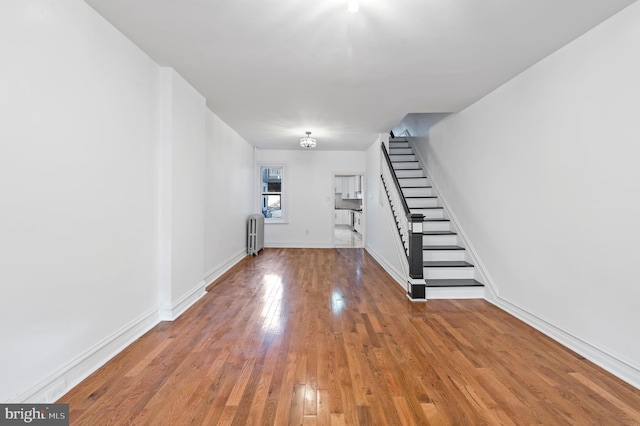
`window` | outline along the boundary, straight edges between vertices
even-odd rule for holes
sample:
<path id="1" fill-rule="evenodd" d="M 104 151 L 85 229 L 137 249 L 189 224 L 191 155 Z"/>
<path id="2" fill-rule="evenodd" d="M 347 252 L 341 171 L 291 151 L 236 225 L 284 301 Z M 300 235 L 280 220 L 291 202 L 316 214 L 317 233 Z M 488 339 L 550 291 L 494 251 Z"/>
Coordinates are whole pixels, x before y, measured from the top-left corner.
<path id="1" fill-rule="evenodd" d="M 270 165 L 260 167 L 260 177 L 261 209 L 262 213 L 265 217 L 265 222 L 284 222 L 284 205 L 283 201 L 284 195 L 284 166 L 281 165 L 277 166 Z"/>

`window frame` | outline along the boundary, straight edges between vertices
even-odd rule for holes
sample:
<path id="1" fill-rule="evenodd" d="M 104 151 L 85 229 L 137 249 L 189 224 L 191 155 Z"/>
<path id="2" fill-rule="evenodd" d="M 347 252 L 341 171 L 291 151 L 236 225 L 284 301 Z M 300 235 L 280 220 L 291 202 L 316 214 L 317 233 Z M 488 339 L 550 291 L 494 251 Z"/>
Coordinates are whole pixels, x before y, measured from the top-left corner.
<path id="1" fill-rule="evenodd" d="M 280 205 L 281 217 L 275 218 L 265 218 L 264 220 L 265 224 L 279 224 L 288 223 L 288 211 L 287 182 L 287 168 L 285 163 L 281 162 L 265 162 L 257 164 L 258 186 L 258 209 L 264 216 L 263 207 L 263 196 L 271 194 L 280 196 Z M 281 169 L 281 187 L 279 192 L 271 191 L 263 191 L 262 182 L 263 169 L 275 169 L 277 168 Z"/>

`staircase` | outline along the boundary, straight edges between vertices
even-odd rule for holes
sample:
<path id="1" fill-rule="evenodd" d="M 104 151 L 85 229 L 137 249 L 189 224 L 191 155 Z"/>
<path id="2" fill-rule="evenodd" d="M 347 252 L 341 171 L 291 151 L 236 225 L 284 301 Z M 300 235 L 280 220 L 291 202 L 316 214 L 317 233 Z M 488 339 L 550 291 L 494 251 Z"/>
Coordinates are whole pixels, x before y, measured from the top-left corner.
<path id="1" fill-rule="evenodd" d="M 483 284 L 475 279 L 474 265 L 470 263 L 465 248 L 461 246 L 459 238 L 445 212 L 410 144 L 406 137 L 394 137 L 389 140 L 389 157 L 410 213 L 419 213 L 424 215 L 423 228 L 423 274 L 426 284 L 427 299 L 449 294 L 453 297 L 483 297 Z M 397 206 L 392 206 L 397 225 L 399 226 Z"/>

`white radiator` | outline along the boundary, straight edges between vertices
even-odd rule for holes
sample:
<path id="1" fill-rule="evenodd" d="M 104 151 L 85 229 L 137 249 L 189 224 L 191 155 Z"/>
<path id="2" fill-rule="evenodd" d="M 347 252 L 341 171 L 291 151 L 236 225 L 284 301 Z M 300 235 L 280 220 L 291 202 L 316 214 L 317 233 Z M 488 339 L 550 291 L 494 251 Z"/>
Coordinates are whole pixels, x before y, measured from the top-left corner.
<path id="1" fill-rule="evenodd" d="M 249 215 L 248 221 L 247 248 L 248 255 L 257 255 L 260 250 L 264 248 L 264 216 L 260 214 Z"/>

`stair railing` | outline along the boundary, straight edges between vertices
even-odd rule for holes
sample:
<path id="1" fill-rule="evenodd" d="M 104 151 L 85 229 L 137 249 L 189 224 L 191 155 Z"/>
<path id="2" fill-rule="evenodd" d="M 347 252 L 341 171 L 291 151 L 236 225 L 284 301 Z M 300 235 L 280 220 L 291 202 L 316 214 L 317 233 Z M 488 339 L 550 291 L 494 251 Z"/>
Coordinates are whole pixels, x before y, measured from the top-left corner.
<path id="1" fill-rule="evenodd" d="M 408 215 L 411 214 L 407 204 L 402 194 L 400 185 L 391 163 L 390 158 L 383 143 L 382 145 L 383 158 L 387 161 L 382 161 L 382 180 L 386 190 L 394 215 L 398 229 L 405 251 L 405 255 L 409 257 L 409 226 Z M 397 210 L 402 209 L 401 212 Z"/>
<path id="2" fill-rule="evenodd" d="M 381 147 L 384 161 L 381 161 L 381 178 L 394 214 L 398 230 L 407 258 L 409 266 L 408 295 L 413 299 L 425 299 L 425 282 L 423 276 L 423 227 L 424 215 L 417 213 L 411 213 L 410 209 L 402 192 L 401 187 L 385 145 L 382 142 Z"/>

